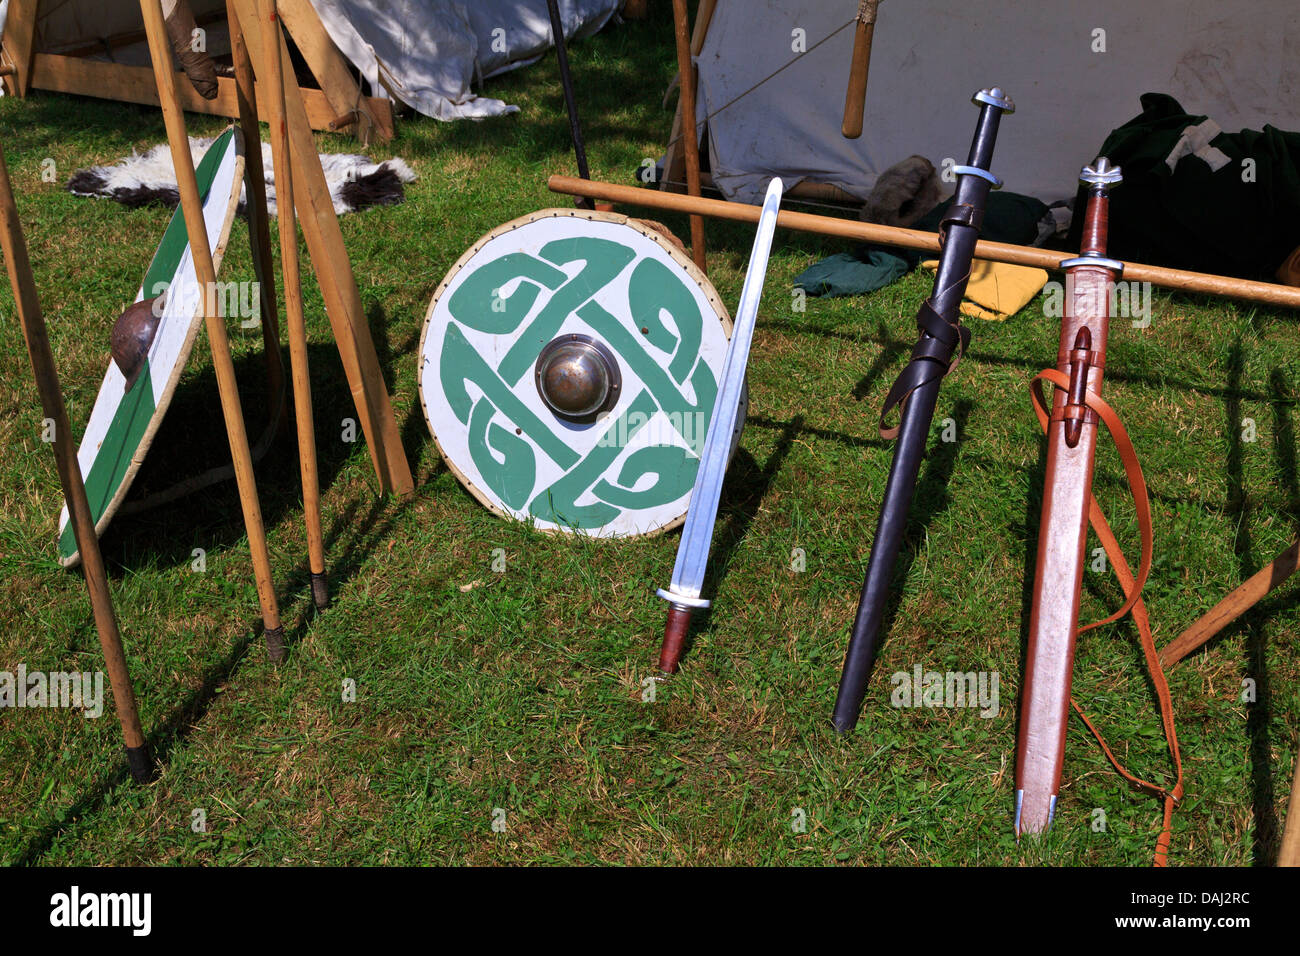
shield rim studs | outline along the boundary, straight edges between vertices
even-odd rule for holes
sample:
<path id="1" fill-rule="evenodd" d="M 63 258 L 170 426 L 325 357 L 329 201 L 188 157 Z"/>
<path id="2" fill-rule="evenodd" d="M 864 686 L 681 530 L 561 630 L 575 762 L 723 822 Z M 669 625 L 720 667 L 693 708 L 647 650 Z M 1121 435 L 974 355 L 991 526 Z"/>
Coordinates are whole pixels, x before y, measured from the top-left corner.
<path id="1" fill-rule="evenodd" d="M 578 424 L 592 424 L 616 406 L 621 393 L 622 378 L 616 356 L 608 346 L 593 337 L 579 333 L 569 333 L 555 338 L 542 348 L 535 363 L 534 380 L 538 394 L 546 408 L 563 421 Z M 608 383 L 606 394 L 601 403 L 593 410 L 579 414 L 560 408 L 552 402 L 543 385 L 543 377 L 549 359 L 557 352 L 574 344 L 579 344 L 587 347 L 605 369 Z"/>

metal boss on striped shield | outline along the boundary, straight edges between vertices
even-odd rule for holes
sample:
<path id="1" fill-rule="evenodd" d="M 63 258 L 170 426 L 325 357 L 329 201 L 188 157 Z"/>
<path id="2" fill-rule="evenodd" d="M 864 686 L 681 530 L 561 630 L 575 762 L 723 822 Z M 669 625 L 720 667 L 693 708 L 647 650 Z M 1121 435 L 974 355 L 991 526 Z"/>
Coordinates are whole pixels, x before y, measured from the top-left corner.
<path id="1" fill-rule="evenodd" d="M 684 518 L 717 393 L 731 322 L 713 287 L 677 248 L 649 226 L 614 214 L 551 209 L 502 225 L 475 244 L 454 266 L 434 294 L 420 343 L 419 384 L 425 416 L 448 466 L 476 498 L 494 512 L 535 523 L 539 528 L 605 536 L 648 534 L 678 525 Z"/>

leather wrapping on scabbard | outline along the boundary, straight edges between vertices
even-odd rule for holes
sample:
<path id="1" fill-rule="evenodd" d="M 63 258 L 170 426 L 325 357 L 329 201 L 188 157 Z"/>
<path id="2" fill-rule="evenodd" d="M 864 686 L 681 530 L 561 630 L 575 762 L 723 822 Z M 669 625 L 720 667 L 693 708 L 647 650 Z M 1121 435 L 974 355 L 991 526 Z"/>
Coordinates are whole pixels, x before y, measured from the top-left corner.
<path id="1" fill-rule="evenodd" d="M 960 323 L 960 303 L 969 279 L 974 249 L 982 225 L 988 192 L 1002 184 L 989 171 L 1000 115 L 1014 111 L 1014 104 L 996 87 L 976 93 L 973 100 L 982 110 L 966 165 L 952 165 L 949 170 L 959 178 L 955 200 L 940 224 L 940 256 L 932 293 L 919 309 L 916 321 L 920 336 L 912 351 L 911 359 L 889 390 L 880 416 L 879 431 L 884 439 L 896 438 L 900 425 L 887 425 L 890 414 L 897 408 L 900 418 L 909 396 L 924 385 L 947 375 L 956 366 L 969 343 L 970 331 Z"/>
<path id="2" fill-rule="evenodd" d="M 959 307 L 953 306 L 946 310 L 950 315 L 939 314 L 932 304 L 933 300 L 953 297 L 933 294 L 920 307 L 916 320 L 918 329 L 922 334 L 911 352 L 911 360 L 894 382 L 886 398 L 880 415 L 879 432 L 882 438 L 892 439 L 897 436 L 900 425 L 886 426 L 889 415 L 896 407 L 900 411 L 911 393 L 929 381 L 946 376 L 956 367 L 969 344 L 971 329 L 961 324 Z M 966 226 L 978 232 L 982 223 L 983 207 L 954 203 L 940 225 L 941 246 L 946 250 L 947 230 L 954 225 Z M 960 283 L 963 288 L 969 278 L 972 256 L 967 256 Z"/>

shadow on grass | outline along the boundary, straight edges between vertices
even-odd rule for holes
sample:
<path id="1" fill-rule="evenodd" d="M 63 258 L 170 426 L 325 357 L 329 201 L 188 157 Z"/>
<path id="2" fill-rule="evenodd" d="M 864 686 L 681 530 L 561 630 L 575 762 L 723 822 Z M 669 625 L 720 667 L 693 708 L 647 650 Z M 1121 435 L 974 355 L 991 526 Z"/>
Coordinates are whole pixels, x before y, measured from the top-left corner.
<path id="1" fill-rule="evenodd" d="M 903 597 L 903 585 L 926 538 L 926 531 L 935 518 L 944 512 L 952 501 L 947 489 L 952 478 L 967 422 L 975 404 L 967 398 L 956 401 L 948 415 L 954 421 L 956 440 L 934 442 L 925 457 L 924 469 L 918 477 L 898 556 L 891 573 L 890 598 L 881 616 L 879 645 L 882 649 L 894 625 Z M 877 650 L 876 662 L 880 659 L 881 649 Z M 892 450 L 895 443 L 891 440 L 888 444 Z M 855 611 L 861 599 L 860 595 L 855 604 Z M 851 618 L 847 623 L 851 631 Z"/>
<path id="2" fill-rule="evenodd" d="M 1275 811 L 1269 724 L 1272 706 L 1272 690 L 1267 664 L 1267 635 L 1257 608 L 1239 618 L 1238 626 L 1245 632 L 1245 673 L 1255 680 L 1256 700 L 1248 710 L 1246 729 L 1251 767 L 1252 814 L 1255 822 L 1253 834 L 1252 861 L 1254 865 L 1270 865 L 1274 856 L 1279 836 L 1278 819 Z M 1231 347 L 1227 363 L 1228 387 L 1225 405 L 1225 425 L 1229 439 L 1226 475 L 1226 512 L 1234 517 L 1235 531 L 1233 547 L 1242 580 L 1254 573 L 1253 543 L 1249 528 L 1251 504 L 1243 469 L 1242 408 L 1238 393 L 1245 366 L 1245 350 L 1239 337 Z"/>
<path id="3" fill-rule="evenodd" d="M 373 501 L 363 517 L 357 518 L 362 504 L 353 500 L 324 533 L 331 592 L 348 582 L 361 570 L 366 560 L 389 535 L 413 499 L 407 498 L 390 502 L 383 498 Z M 236 641 L 226 656 L 203 670 L 200 686 L 155 727 L 147 732 L 147 743 L 156 764 L 165 764 L 174 750 L 185 742 L 191 729 L 203 719 L 221 689 L 233 679 L 254 648 L 260 644 L 261 622 L 243 629 L 244 637 Z M 123 783 L 131 783 L 125 761 L 108 775 L 91 783 L 60 820 L 51 822 L 35 835 L 13 861 L 16 866 L 37 865 L 61 834 L 77 821 L 104 808 L 107 796 Z M 283 579 L 276 594 L 298 596 L 281 604 L 282 616 L 286 624 L 286 645 L 292 654 L 316 612 L 307 594 L 308 573 L 302 566 Z M 329 558 L 340 555 L 330 565 Z"/>
<path id="4" fill-rule="evenodd" d="M 727 524 L 716 535 L 704 583 L 704 593 L 718 596 L 735 554 L 758 513 L 762 502 L 804 425 L 803 415 L 798 415 L 781 425 L 776 445 L 761 470 L 752 455 L 739 447 L 728 467 L 719 512 L 728 516 Z M 688 658 L 697 636 L 711 627 L 713 607 L 693 615 L 682 656 L 683 662 Z M 764 426 L 776 424 L 764 420 Z"/>

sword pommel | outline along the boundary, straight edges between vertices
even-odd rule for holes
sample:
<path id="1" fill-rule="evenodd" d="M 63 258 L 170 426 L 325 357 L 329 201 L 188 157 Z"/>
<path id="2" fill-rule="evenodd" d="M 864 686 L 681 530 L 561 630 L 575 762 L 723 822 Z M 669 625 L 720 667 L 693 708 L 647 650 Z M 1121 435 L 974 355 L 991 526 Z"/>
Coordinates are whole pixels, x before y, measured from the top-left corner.
<path id="1" fill-rule="evenodd" d="M 1120 167 L 1111 165 L 1108 159 L 1103 156 L 1097 158 L 1092 164 L 1084 167 L 1080 175 L 1080 181 L 1085 185 L 1104 193 L 1122 182 L 1122 173 Z"/>
<path id="2" fill-rule="evenodd" d="M 1015 105 L 1011 98 L 1007 96 L 1001 88 L 997 86 L 981 90 L 972 95 L 972 104 L 992 106 L 1008 114 L 1015 112 Z"/>

